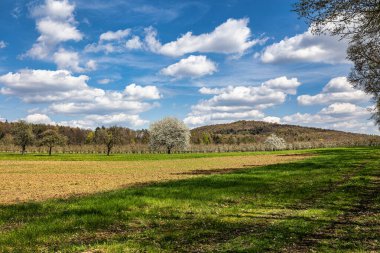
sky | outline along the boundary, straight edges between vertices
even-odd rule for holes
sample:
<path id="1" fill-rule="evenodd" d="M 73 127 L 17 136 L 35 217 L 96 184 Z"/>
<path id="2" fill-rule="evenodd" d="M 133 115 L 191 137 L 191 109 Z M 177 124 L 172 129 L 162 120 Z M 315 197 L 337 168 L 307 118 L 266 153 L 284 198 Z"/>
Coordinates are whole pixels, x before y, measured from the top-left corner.
<path id="1" fill-rule="evenodd" d="M 346 58 L 347 42 L 338 37 L 313 35 L 309 26 L 292 11 L 294 1 L 272 0 L 212 0 L 206 1 L 144 0 L 0 0 L 0 121 L 25 120 L 32 123 L 58 124 L 86 128 L 116 125 L 137 129 L 146 128 L 153 122 L 167 116 L 180 118 L 191 128 L 204 125 L 232 122 L 239 120 L 256 120 L 286 124 L 317 127 L 369 134 L 379 134 L 378 129 L 370 119 L 373 103 L 368 95 L 351 87 L 346 78 L 352 66 Z"/>

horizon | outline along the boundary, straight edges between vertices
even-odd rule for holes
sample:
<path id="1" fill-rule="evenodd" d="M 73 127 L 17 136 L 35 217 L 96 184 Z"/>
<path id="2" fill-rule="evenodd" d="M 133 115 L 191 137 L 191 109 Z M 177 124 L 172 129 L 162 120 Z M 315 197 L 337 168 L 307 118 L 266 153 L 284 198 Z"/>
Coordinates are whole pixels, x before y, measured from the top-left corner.
<path id="1" fill-rule="evenodd" d="M 0 121 L 25 120 L 30 123 L 71 126 L 85 129 L 113 125 L 137 129 L 147 128 L 151 123 L 167 116 L 177 117 L 185 122 L 191 129 L 201 126 L 230 123 L 243 120 L 250 121 L 260 121 L 349 132 L 379 135 L 379 130 L 370 119 L 372 106 L 371 97 L 362 91 L 353 89 L 346 78 L 352 66 L 346 59 L 347 42 L 336 37 L 324 35 L 319 36 L 313 35 L 304 20 L 300 20 L 292 10 L 292 1 L 271 0 L 266 2 L 238 1 L 185 1 L 179 4 L 174 1 L 106 1 L 63 0 L 13 1 L 8 0 L 0 2 L 2 21 L 0 25 Z"/>

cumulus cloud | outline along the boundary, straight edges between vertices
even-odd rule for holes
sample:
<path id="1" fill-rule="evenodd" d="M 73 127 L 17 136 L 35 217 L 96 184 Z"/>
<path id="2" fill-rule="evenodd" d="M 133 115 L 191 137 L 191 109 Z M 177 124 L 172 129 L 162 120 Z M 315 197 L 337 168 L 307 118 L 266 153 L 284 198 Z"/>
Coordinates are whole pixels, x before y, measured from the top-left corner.
<path id="1" fill-rule="evenodd" d="M 288 94 L 295 95 L 297 91 L 297 89 L 301 84 L 298 80 L 297 78 L 292 78 L 288 79 L 286 76 L 282 76 L 274 79 L 269 80 L 265 82 L 264 82 L 262 86 L 264 86 L 274 90 L 279 90 L 284 92 Z"/>
<path id="2" fill-rule="evenodd" d="M 265 48 L 261 56 L 261 60 L 265 63 L 279 63 L 284 62 L 284 63 L 297 61 L 329 63 L 331 64 L 340 63 L 347 63 L 346 56 L 347 42 L 336 37 L 325 35 L 316 36 L 311 33 L 312 28 L 309 28 L 305 33 L 296 35 L 295 37 L 286 38 Z"/>
<path id="3" fill-rule="evenodd" d="M 239 119 L 258 119 L 278 122 L 278 119 L 273 117 L 266 117 L 262 110 L 277 105 L 284 103 L 288 95 L 295 94 L 297 87 L 302 84 L 295 78 L 288 78 L 283 76 L 273 79 L 267 81 L 258 86 L 231 86 L 224 88 L 200 88 L 200 94 L 213 95 L 210 99 L 202 100 L 197 104 L 192 106 L 192 110 L 185 119 L 185 122 L 190 125 L 197 125 L 215 123 L 228 122 Z"/>
<path id="4" fill-rule="evenodd" d="M 76 27 L 76 22 L 73 13 L 76 5 L 69 3 L 69 0 L 46 0 L 43 4 L 34 8 L 31 13 L 34 18 L 36 18 L 36 27 L 40 34 L 37 40 L 30 50 L 25 55 L 37 59 L 46 59 L 56 47 L 59 43 L 72 40 L 74 41 L 78 41 L 82 40 L 83 36 L 80 31 Z"/>
<path id="5" fill-rule="evenodd" d="M 212 32 L 195 35 L 190 31 L 173 41 L 162 44 L 158 38 L 158 33 L 156 29 L 152 27 L 148 27 L 144 29 L 144 33 L 140 36 L 132 35 L 130 29 L 121 30 L 114 32 L 110 31 L 101 35 L 98 42 L 90 44 L 85 47 L 85 52 L 100 53 L 98 52 L 111 53 L 121 53 L 127 50 L 144 50 L 159 54 L 173 57 L 177 57 L 193 53 L 212 53 L 231 54 L 239 56 L 243 54 L 250 48 L 257 44 L 263 44 L 268 38 L 252 39 L 252 34 L 248 25 L 249 21 L 247 18 L 241 19 L 230 19 L 218 26 Z M 127 39 L 129 35 L 131 38 Z"/>
<path id="6" fill-rule="evenodd" d="M 358 106 L 354 104 L 348 103 L 334 103 L 322 109 L 317 113 L 313 114 L 307 113 L 297 113 L 283 117 L 281 120 L 284 123 L 308 126 L 311 126 L 325 128 L 369 134 L 370 133 L 379 133 L 373 122 L 369 120 L 371 116 L 371 112 L 373 108 L 369 107 L 364 107 Z"/>
<path id="7" fill-rule="evenodd" d="M 49 105 L 46 110 L 51 113 L 74 115 L 92 114 L 104 116 L 117 113 L 128 113 L 132 115 L 137 115 L 154 107 L 158 106 L 158 104 L 149 100 L 158 100 L 161 96 L 156 86 L 140 86 L 135 84 L 131 84 L 125 87 L 124 91 L 119 91 L 105 90 L 91 87 L 87 84 L 88 76 L 83 75 L 77 76 L 73 76 L 69 71 L 65 70 L 50 71 L 46 70 L 25 70 L 15 73 L 10 73 L 0 76 L 0 90 L 0 94 L 17 96 L 27 103 L 48 103 Z"/>
<path id="8" fill-rule="evenodd" d="M 89 77 L 84 75 L 76 76 L 71 75 L 70 71 L 64 70 L 51 71 L 47 70 L 21 70 L 20 72 L 14 73 L 10 72 L 4 75 L 0 76 L 0 85 L 2 85 L 0 92 L 1 94 L 18 96 L 25 102 L 29 103 L 48 102 L 70 99 L 90 99 L 94 96 L 98 96 L 104 93 L 104 91 L 100 89 L 94 89 L 89 87 L 86 82 L 89 80 Z"/>
<path id="9" fill-rule="evenodd" d="M 174 77 L 180 79 L 180 78 L 191 77 L 195 78 L 197 77 L 201 77 L 206 75 L 210 75 L 217 71 L 217 67 L 215 63 L 207 58 L 208 57 L 202 55 L 198 56 L 190 55 L 188 58 L 182 59 L 178 62 L 167 67 L 161 70 L 161 74 L 168 76 Z"/>
<path id="10" fill-rule="evenodd" d="M 157 87 L 155 86 L 144 86 L 144 87 L 137 85 L 133 83 L 129 85 L 125 88 L 124 93 L 126 95 L 130 98 L 132 98 L 136 100 L 141 99 L 148 99 L 152 100 L 161 98 L 161 95 Z"/>
<path id="11" fill-rule="evenodd" d="M 138 36 L 133 36 L 132 38 L 127 41 L 126 40 L 125 47 L 128 49 L 134 50 L 137 49 L 141 49 L 143 47 L 143 43 L 142 42 Z"/>
<path id="12" fill-rule="evenodd" d="M 346 77 L 337 77 L 330 80 L 323 89 L 321 93 L 316 95 L 302 95 L 297 98 L 299 105 L 306 105 L 327 104 L 337 102 L 348 102 L 353 103 L 368 102 L 371 97 L 364 92 L 360 90 L 355 89 L 348 81 Z"/>
<path id="13" fill-rule="evenodd" d="M 31 114 L 27 116 L 24 120 L 29 123 L 38 124 L 54 124 L 56 123 L 52 121 L 48 115 L 44 114 L 34 113 L 36 114 Z"/>
<path id="14" fill-rule="evenodd" d="M 150 50 L 154 52 L 169 56 L 178 57 L 186 54 L 198 52 L 203 53 L 212 53 L 235 54 L 239 55 L 243 54 L 246 50 L 259 43 L 262 43 L 266 39 L 251 39 L 252 35 L 251 31 L 248 25 L 249 20 L 247 18 L 241 19 L 234 19 L 230 18 L 224 23 L 215 28 L 212 32 L 198 35 L 193 35 L 193 32 L 188 32 L 180 37 L 176 40 L 162 45 L 156 38 L 157 32 L 151 28 L 146 31 L 147 34 L 145 40 Z"/>
<path id="15" fill-rule="evenodd" d="M 321 115 L 340 116 L 344 116 L 359 117 L 363 116 L 365 117 L 369 117 L 370 113 L 370 109 L 361 107 L 354 104 L 348 103 L 333 103 L 327 107 L 323 108 L 320 112 Z"/>
<path id="16" fill-rule="evenodd" d="M 76 52 L 72 51 L 68 51 L 62 48 L 61 47 L 58 51 L 53 54 L 53 57 L 54 61 L 57 65 L 58 69 L 67 70 L 68 70 L 79 73 L 82 72 L 96 70 L 96 62 L 93 60 L 88 60 L 84 67 L 80 66 L 81 59 L 80 55 Z"/>

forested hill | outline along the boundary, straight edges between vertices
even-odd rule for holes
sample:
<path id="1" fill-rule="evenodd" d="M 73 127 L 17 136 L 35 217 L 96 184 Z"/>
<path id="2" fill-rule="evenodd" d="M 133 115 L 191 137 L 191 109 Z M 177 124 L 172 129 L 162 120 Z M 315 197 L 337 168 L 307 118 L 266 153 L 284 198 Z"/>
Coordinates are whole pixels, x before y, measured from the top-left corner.
<path id="1" fill-rule="evenodd" d="M 192 144 L 244 144 L 263 143 L 270 134 L 274 134 L 285 139 L 289 143 L 300 143 L 315 142 L 322 143 L 335 143 L 353 145 L 364 145 L 380 144 L 380 136 L 350 133 L 338 131 L 290 125 L 277 124 L 257 121 L 239 121 L 234 123 L 204 126 L 190 130 L 192 135 L 191 140 Z M 36 138 L 48 129 L 54 128 L 61 134 L 67 137 L 67 145 L 74 145 L 93 144 L 96 133 L 100 128 L 93 130 L 83 129 L 65 126 L 54 126 L 39 124 L 35 124 L 31 127 Z M 149 144 L 149 133 L 146 129 L 140 130 L 134 130 L 127 128 L 119 128 L 119 130 L 122 145 L 137 144 Z M 5 145 L 13 143 L 12 138 L 14 123 L 0 122 L 0 145 Z"/>
<path id="2" fill-rule="evenodd" d="M 369 143 L 380 144 L 380 136 L 374 135 L 360 134 L 331 130 L 317 128 L 305 127 L 264 122 L 260 121 L 238 121 L 233 123 L 204 126 L 192 129 L 192 143 L 228 143 L 232 144 L 239 143 L 257 143 L 264 142 L 265 138 L 271 134 L 275 134 L 280 137 L 284 138 L 288 143 L 303 142 L 334 142 Z"/>

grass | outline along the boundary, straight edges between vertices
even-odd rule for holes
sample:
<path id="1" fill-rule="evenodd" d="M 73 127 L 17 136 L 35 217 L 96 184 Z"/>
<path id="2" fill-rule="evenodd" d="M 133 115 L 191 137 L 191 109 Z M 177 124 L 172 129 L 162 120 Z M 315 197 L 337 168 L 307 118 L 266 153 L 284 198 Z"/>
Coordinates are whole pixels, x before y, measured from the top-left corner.
<path id="1" fill-rule="evenodd" d="M 380 251 L 377 237 L 380 225 L 379 209 L 380 205 L 380 149 L 353 148 L 351 149 L 329 149 L 313 151 L 318 156 L 291 163 L 271 165 L 236 171 L 226 174 L 205 176 L 196 178 L 153 184 L 63 200 L 51 200 L 43 202 L 0 206 L 0 252 L 79 252 L 83 251 L 98 252 L 259 252 L 269 251 L 302 252 L 308 251 L 323 252 L 375 252 Z"/>
<path id="2" fill-rule="evenodd" d="M 111 154 L 109 157 L 105 154 L 55 154 L 54 153 L 50 156 L 45 153 L 29 153 L 22 155 L 19 153 L 0 153 L 0 160 L 4 160 L 31 161 L 132 161 L 155 160 L 168 160 L 185 159 L 206 158 L 215 157 L 238 156 L 247 156 L 267 154 L 282 154 L 303 153 L 308 153 L 315 150 L 296 150 L 277 151 L 243 152 L 233 152 L 211 153 L 190 153 L 166 154 Z"/>

